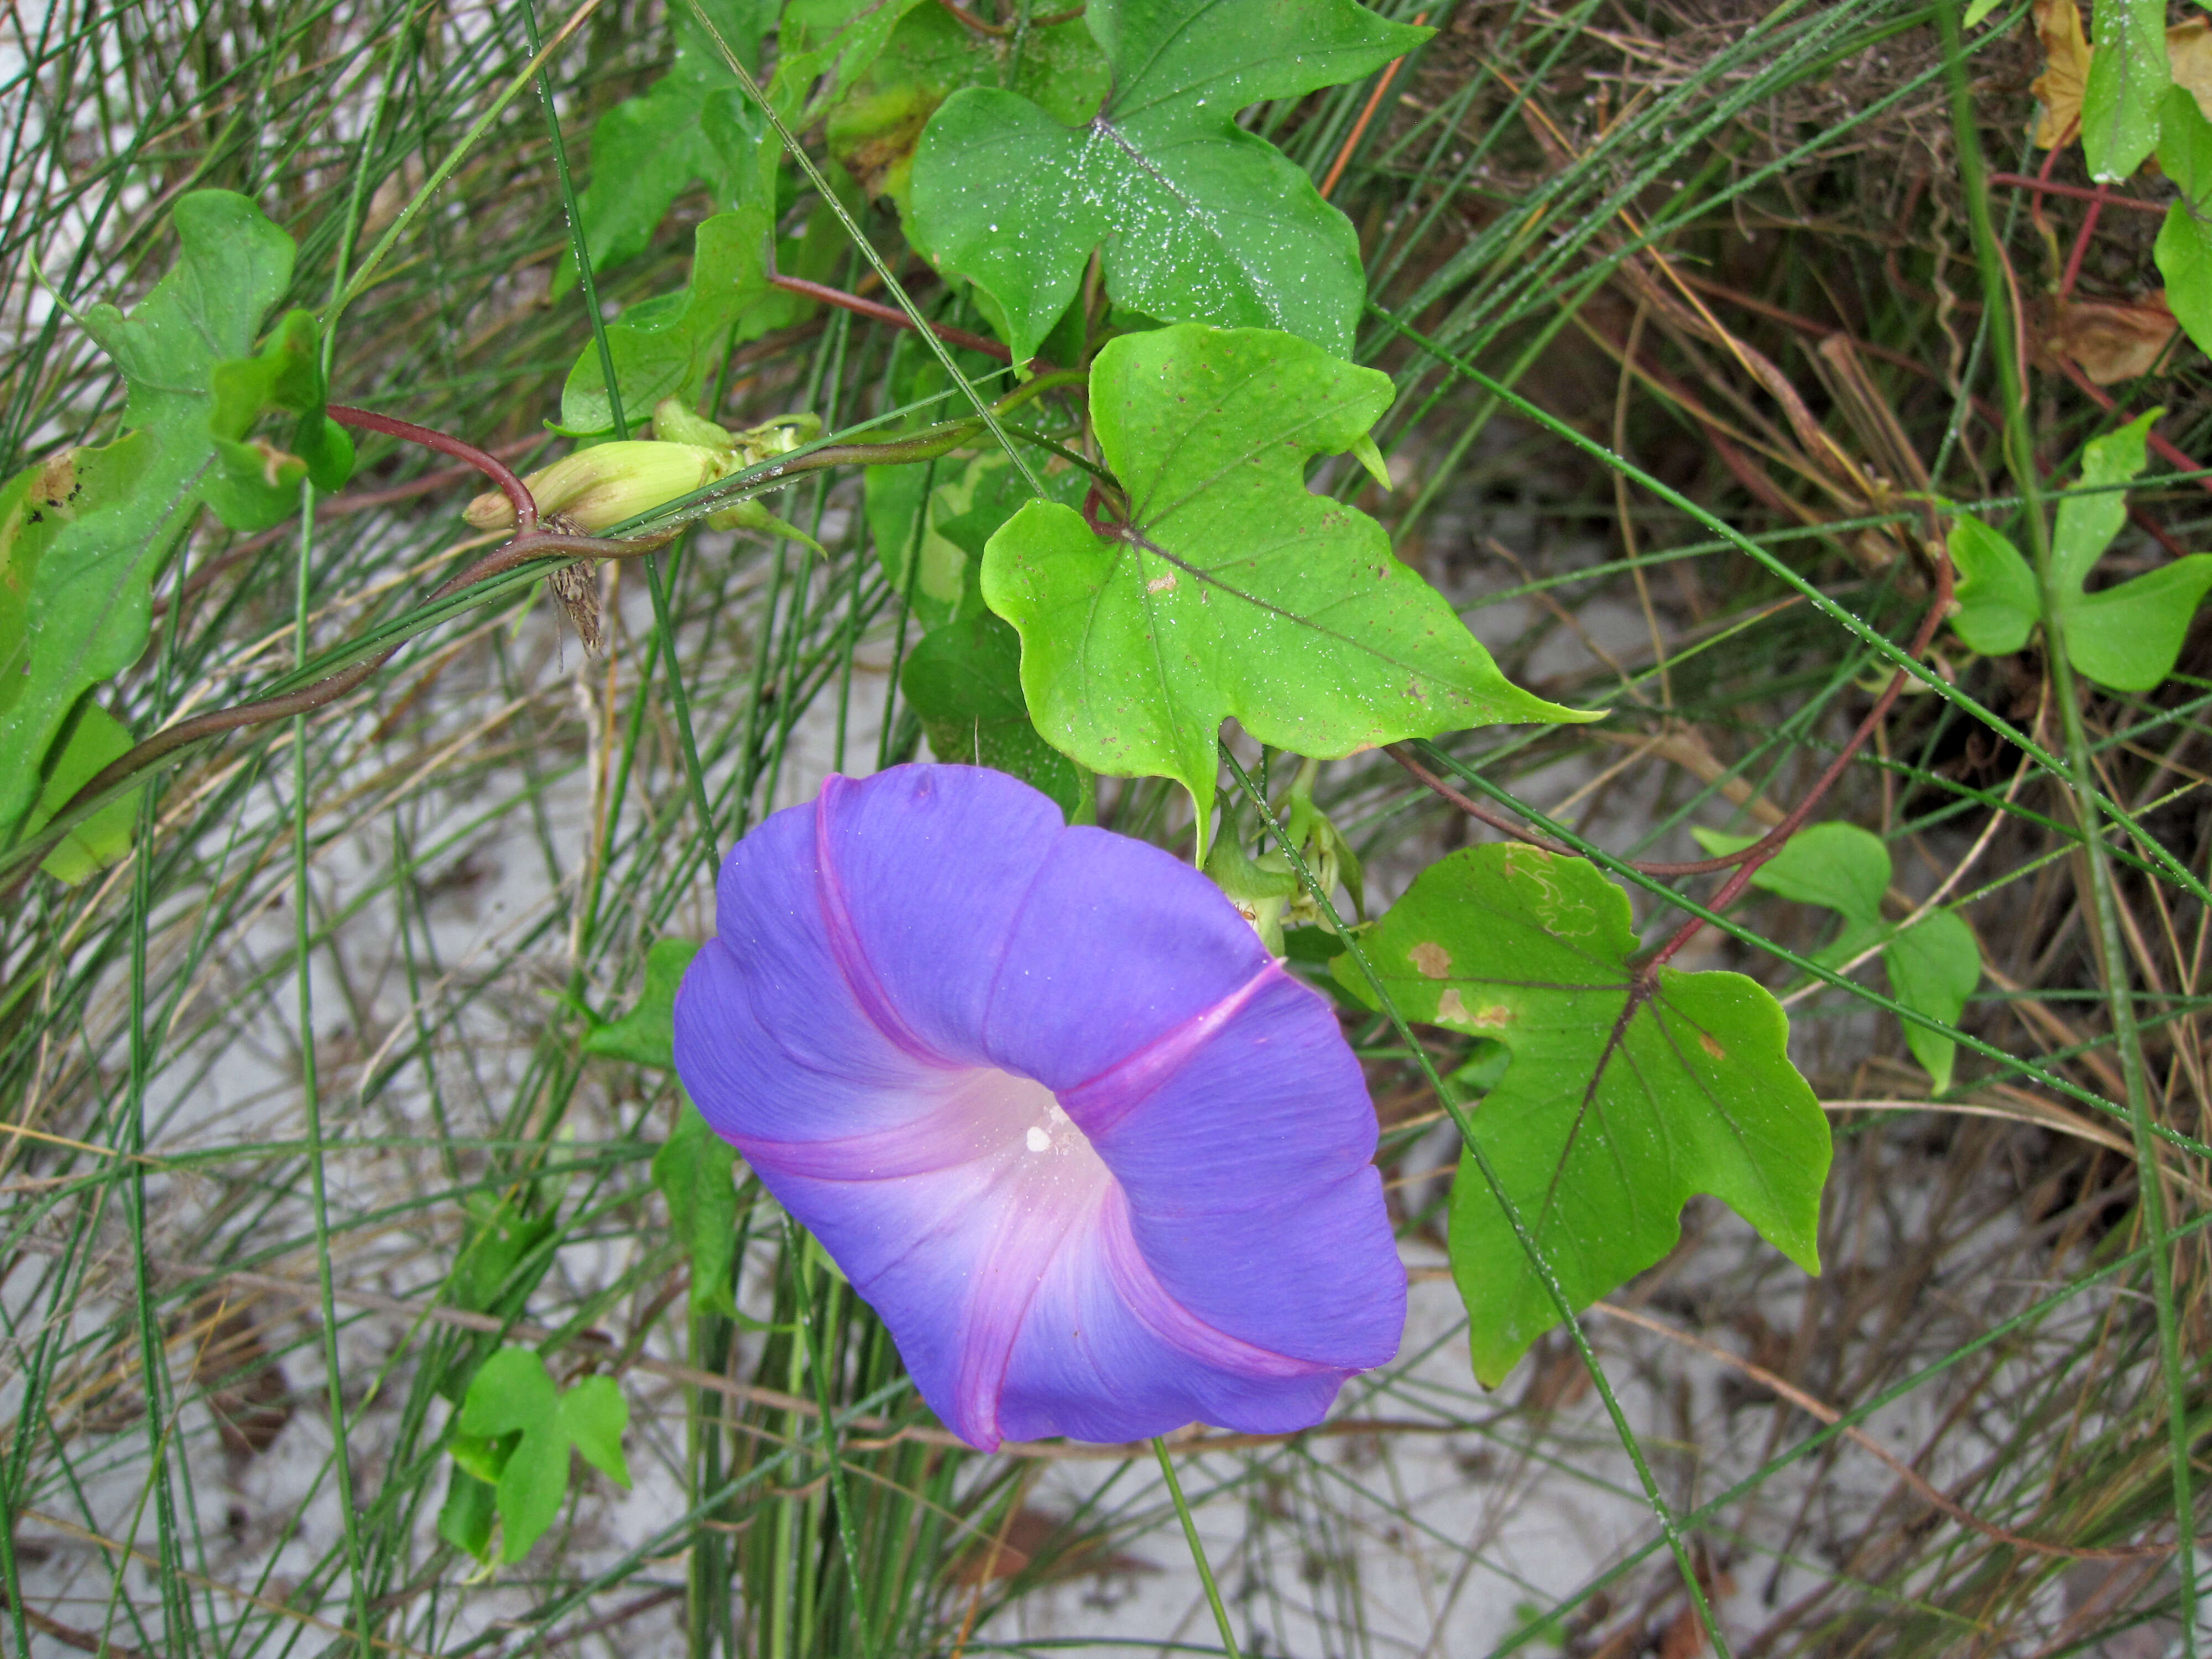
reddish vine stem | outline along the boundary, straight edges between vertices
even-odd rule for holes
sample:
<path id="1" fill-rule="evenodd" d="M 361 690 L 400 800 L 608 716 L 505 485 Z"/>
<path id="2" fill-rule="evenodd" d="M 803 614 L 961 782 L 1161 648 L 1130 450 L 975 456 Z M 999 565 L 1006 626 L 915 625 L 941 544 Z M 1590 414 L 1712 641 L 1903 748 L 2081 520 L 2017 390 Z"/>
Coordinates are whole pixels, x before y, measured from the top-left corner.
<path id="1" fill-rule="evenodd" d="M 404 439 L 459 459 L 490 477 L 507 497 L 515 512 L 519 535 L 526 536 L 537 532 L 538 514 L 534 499 L 520 478 L 498 458 L 460 439 L 427 427 L 364 410 L 332 404 L 325 405 L 325 414 L 340 423 Z"/>
<path id="2" fill-rule="evenodd" d="M 1756 845 L 1705 907 L 1716 915 L 1723 911 L 1741 894 L 1759 866 L 1774 856 L 1803 824 L 1885 720 L 1906 684 L 1907 674 L 1899 667 L 1849 741 L 1795 808 Z M 1936 591 L 1909 647 L 1909 655 L 1917 659 L 1928 650 L 1936 629 L 1950 610 L 1954 578 L 1951 561 L 1947 551 L 1938 563 Z M 1647 986 L 1655 981 L 1656 972 L 1705 927 L 1705 918 L 1692 915 L 1638 969 L 1638 985 Z"/>
<path id="3" fill-rule="evenodd" d="M 1879 726 L 1901 693 L 1907 676 L 1899 669 L 1848 743 L 1795 808 L 1767 834 L 1747 848 L 1711 859 L 1680 862 L 1624 861 L 1627 867 L 1644 875 L 1668 878 L 1736 871 L 1707 907 L 1717 914 L 1735 900 L 1759 866 L 1775 856 L 1802 825 Z M 1398 744 L 1383 745 L 1383 751 L 1436 795 L 1482 823 L 1524 843 L 1561 856 L 1583 857 L 1575 848 L 1556 844 L 1480 805 L 1443 780 Z M 1914 636 L 1910 653 L 1917 659 L 1929 648 L 1936 629 L 1950 608 L 1954 576 L 1948 553 L 1940 562 L 1935 593 Z M 1686 945 L 1705 922 L 1693 916 L 1643 965 L 1639 984 Z"/>
<path id="4" fill-rule="evenodd" d="M 2163 215 L 2167 209 L 2161 204 L 2111 195 L 2098 189 L 2070 185 L 2022 174 L 1993 172 L 1986 176 L 1992 185 L 2006 185 L 2089 202 Z"/>
<path id="5" fill-rule="evenodd" d="M 329 404 L 329 412 L 343 423 L 399 436 L 463 459 L 495 481 L 516 507 L 520 533 L 441 585 L 425 603 L 434 603 L 522 565 L 555 555 L 592 560 L 636 557 L 654 550 L 681 532 L 684 524 L 628 538 L 597 538 L 569 529 L 556 515 L 550 528 L 538 526 L 536 504 L 526 486 L 497 459 L 459 439 L 413 423 L 356 409 Z M 70 797 L 50 822 L 58 822 L 181 748 L 224 732 L 301 714 L 335 701 L 359 687 L 398 652 L 400 641 L 307 686 L 191 717 L 155 733 L 102 769 Z M 913 461 L 939 457 L 975 435 L 980 422 L 953 422 L 885 444 L 830 444 L 779 460 L 743 477 L 749 487 L 763 489 L 800 473 L 831 466 Z M 1049 386 L 1049 378 L 1041 375 L 1000 402 L 999 409 L 1012 408 Z M 27 859 L 15 875 L 0 883 L 0 902 L 15 894 L 35 866 Z"/>
<path id="6" fill-rule="evenodd" d="M 337 700 L 364 683 L 398 650 L 401 642 L 302 688 L 196 715 L 155 732 L 93 775 L 54 816 L 58 818 L 89 802 L 179 749 L 215 735 L 309 712 Z M 610 559 L 640 556 L 665 544 L 677 532 L 628 538 L 596 538 L 559 529 L 538 530 L 502 544 L 440 586 L 425 603 L 433 603 L 537 559 L 563 553 L 576 558 Z"/>
<path id="7" fill-rule="evenodd" d="M 827 285 L 771 271 L 767 279 L 775 287 L 903 329 L 913 329 L 913 320 L 896 307 L 869 300 Z M 931 323 L 931 331 L 946 343 L 982 353 L 1003 362 L 1011 362 L 1010 349 L 984 337 L 947 325 Z M 1037 366 L 1041 373 L 1048 368 L 1040 360 Z"/>

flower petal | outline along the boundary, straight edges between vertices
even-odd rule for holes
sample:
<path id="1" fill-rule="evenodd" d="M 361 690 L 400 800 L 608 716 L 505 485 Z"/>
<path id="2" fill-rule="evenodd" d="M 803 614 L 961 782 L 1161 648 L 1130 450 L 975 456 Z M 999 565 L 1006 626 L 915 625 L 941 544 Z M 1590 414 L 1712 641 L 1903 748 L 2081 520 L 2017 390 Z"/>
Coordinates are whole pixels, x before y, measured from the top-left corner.
<path id="1" fill-rule="evenodd" d="M 815 804 L 817 854 L 830 946 L 847 977 L 916 1044 L 967 1065 L 981 1061 L 984 1010 L 1030 878 L 1064 830 L 1060 811 L 1046 796 L 1003 773 L 975 766 L 905 766 L 860 782 L 833 776 Z"/>
<path id="2" fill-rule="evenodd" d="M 1095 828 L 1065 829 L 1036 872 L 1006 942 L 1003 963 L 982 1029 L 991 1061 L 1062 1090 L 1073 1089 L 1233 995 L 1273 963 L 1252 929 L 1209 878 L 1159 848 Z"/>
<path id="3" fill-rule="evenodd" d="M 1271 965 L 1263 983 L 1158 1080 L 1128 1065 L 1061 1097 L 1127 1194 L 1133 1234 L 1164 1289 L 1197 1317 L 1231 1335 L 1280 1354 L 1359 1370 L 1394 1358 L 1404 1320 L 1404 1279 L 1373 1164 L 1377 1126 L 1361 1073 L 1323 1000 Z"/>

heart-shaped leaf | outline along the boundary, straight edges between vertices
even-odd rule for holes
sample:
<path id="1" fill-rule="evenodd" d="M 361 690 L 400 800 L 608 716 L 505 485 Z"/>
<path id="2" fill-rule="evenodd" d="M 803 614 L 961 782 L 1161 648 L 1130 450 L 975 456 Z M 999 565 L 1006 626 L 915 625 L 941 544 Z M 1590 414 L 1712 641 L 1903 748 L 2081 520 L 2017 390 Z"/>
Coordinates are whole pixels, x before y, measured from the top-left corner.
<path id="1" fill-rule="evenodd" d="M 1352 450 L 1392 400 L 1388 376 L 1340 362 L 1308 342 L 1267 330 L 1224 331 L 1188 325 L 1113 340 L 1097 356 L 1090 377 L 1091 416 L 1105 458 L 1127 492 L 1128 522 L 1098 531 L 1066 505 L 1031 501 L 988 542 L 981 575 L 985 601 L 1022 635 L 1021 684 L 1037 729 L 1058 749 L 1097 772 L 1173 776 L 1192 791 L 1202 846 L 1209 836 L 1221 721 L 1233 716 L 1259 741 L 1325 759 L 1401 738 L 1493 722 L 1589 720 L 1512 686 L 1441 596 L 1394 556 L 1382 526 L 1361 513 L 1305 489 L 1304 466 L 1313 455 Z"/>
<path id="2" fill-rule="evenodd" d="M 1812 1091 L 1787 1059 L 1787 1018 L 1771 994 L 1734 973 L 1640 972 L 1629 961 L 1637 946 L 1626 896 L 1587 862 L 1516 844 L 1463 848 L 1428 868 L 1361 943 L 1405 1016 L 1502 1044 L 1510 1062 L 1474 1114 L 1474 1133 L 1571 1303 L 1578 1310 L 1662 1258 L 1679 1237 L 1680 1206 L 1696 1193 L 1719 1197 L 1808 1272 L 1818 1271 L 1817 1208 L 1832 1151 L 1828 1127 Z M 1559 1314 L 1491 1188 L 1465 1158 L 1453 1188 L 1449 1243 L 1455 1280 L 1468 1310 L 1474 1373 L 1495 1386 Z M 1372 1007 L 1374 990 L 1348 952 L 1333 963 L 1338 981 Z"/>
<path id="3" fill-rule="evenodd" d="M 1309 177 L 1267 142 L 1237 125 L 1237 111 L 1264 99 L 1291 97 L 1367 74 L 1423 42 L 1431 32 L 1389 22 L 1347 0 L 1216 0 L 1198 8 L 1162 0 L 1092 0 L 1084 16 L 1112 72 L 1113 92 L 1090 120 L 1067 125 L 1017 93 L 979 86 L 957 94 L 930 119 L 914 160 L 912 203 L 917 243 L 941 269 L 970 279 L 995 302 L 1016 362 L 1030 359 L 1074 296 L 1091 252 L 1103 245 L 1106 294 L 1119 306 L 1158 319 L 1284 329 L 1346 356 L 1365 289 L 1357 236 L 1348 220 L 1322 199 Z"/>

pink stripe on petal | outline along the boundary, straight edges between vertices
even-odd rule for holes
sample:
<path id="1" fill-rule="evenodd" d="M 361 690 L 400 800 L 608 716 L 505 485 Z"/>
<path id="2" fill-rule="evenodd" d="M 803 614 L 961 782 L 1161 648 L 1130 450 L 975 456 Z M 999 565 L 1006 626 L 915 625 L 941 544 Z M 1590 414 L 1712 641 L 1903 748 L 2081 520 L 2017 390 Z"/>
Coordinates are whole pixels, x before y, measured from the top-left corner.
<path id="1" fill-rule="evenodd" d="M 835 819 L 841 799 L 858 786 L 834 773 L 824 783 L 813 807 L 817 890 L 830 955 L 862 1011 L 885 1038 L 922 1064 L 942 1065 L 946 1063 L 915 1034 L 898 1013 L 865 952 L 854 929 L 835 853 Z"/>
<path id="2" fill-rule="evenodd" d="M 1228 995 L 1190 1015 L 1141 1048 L 1060 1097 L 1064 1106 L 1090 1136 L 1103 1136 L 1187 1065 L 1200 1049 L 1226 1027 L 1262 988 L 1285 976 L 1271 962 Z"/>

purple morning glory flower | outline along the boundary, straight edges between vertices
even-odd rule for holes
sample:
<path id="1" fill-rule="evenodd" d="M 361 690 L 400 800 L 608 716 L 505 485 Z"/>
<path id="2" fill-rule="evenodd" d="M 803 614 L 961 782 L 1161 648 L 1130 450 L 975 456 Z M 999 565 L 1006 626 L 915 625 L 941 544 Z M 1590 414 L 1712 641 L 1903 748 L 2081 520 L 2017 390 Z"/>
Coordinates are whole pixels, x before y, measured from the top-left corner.
<path id="1" fill-rule="evenodd" d="M 788 1211 L 816 1235 L 888 1326 L 923 1397 L 957 1435 L 985 1450 L 1007 1437 L 1137 1438 L 1200 1420 L 1245 1431 L 1288 1431 L 1319 1422 L 1346 1377 L 1394 1357 L 1404 1322 L 1405 1284 L 1372 1159 L 1377 1128 L 1361 1074 L 1327 1002 L 1284 973 L 1212 883 L 1159 848 L 1093 828 L 1068 828 L 1048 798 L 1003 773 L 959 765 L 908 765 L 859 781 L 832 776 L 814 803 L 776 813 L 737 846 L 719 879 L 719 933 L 689 968 L 675 1006 L 675 1064 L 693 1100 Z"/>

